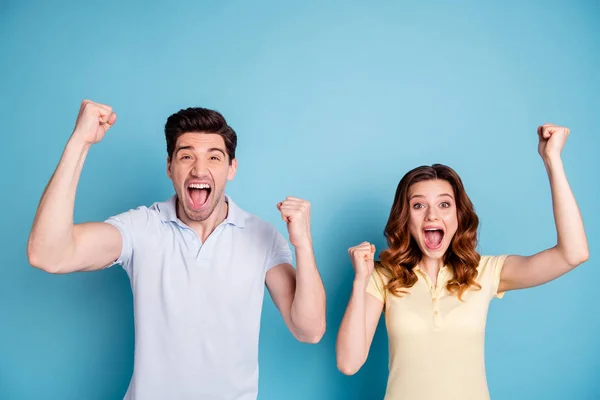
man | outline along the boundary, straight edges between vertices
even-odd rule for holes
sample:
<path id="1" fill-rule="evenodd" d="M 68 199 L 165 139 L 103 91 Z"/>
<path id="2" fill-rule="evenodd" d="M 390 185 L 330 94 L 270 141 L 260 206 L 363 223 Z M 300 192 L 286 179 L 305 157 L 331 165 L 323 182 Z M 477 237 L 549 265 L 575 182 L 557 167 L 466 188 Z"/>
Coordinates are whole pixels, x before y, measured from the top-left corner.
<path id="1" fill-rule="evenodd" d="M 258 382 L 258 343 L 260 319 L 265 283 L 288 328 L 299 341 L 316 344 L 325 332 L 325 291 L 316 266 L 311 242 L 309 203 L 290 196 L 276 205 L 287 224 L 290 242 L 295 248 L 297 268 L 293 268 L 290 246 L 272 225 L 242 210 L 225 193 L 226 182 L 234 178 L 237 167 L 235 156 L 237 136 L 219 112 L 201 108 L 188 108 L 170 116 L 165 126 L 167 146 L 167 172 L 176 194 L 166 201 L 124 212 L 101 222 L 74 224 L 73 217 L 76 188 L 86 156 L 91 146 L 101 140 L 118 118 L 110 106 L 83 100 L 74 129 L 57 168 L 41 198 L 28 243 L 28 257 L 31 265 L 51 273 L 62 273 L 97 270 L 119 263 L 130 277 L 134 298 L 135 332 L 136 343 L 133 375 L 125 399 L 256 399 Z"/>

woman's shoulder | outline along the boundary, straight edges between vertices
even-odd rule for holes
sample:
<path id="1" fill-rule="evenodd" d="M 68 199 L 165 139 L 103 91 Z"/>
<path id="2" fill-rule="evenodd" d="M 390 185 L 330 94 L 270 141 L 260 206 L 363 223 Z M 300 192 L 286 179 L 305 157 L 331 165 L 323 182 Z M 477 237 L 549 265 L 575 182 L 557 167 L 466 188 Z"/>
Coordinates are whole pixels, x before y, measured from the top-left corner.
<path id="1" fill-rule="evenodd" d="M 501 254 L 499 255 L 481 255 L 479 263 L 477 268 L 478 272 L 479 278 L 492 277 L 497 276 L 500 272 L 508 255 L 506 254 Z"/>
<path id="2" fill-rule="evenodd" d="M 377 280 L 383 285 L 387 285 L 388 283 L 392 278 L 392 272 L 387 268 L 379 261 L 375 261 L 375 264 L 374 269 L 372 274 L 373 278 Z"/>
<path id="3" fill-rule="evenodd" d="M 497 266 L 503 264 L 507 256 L 509 255 L 505 254 L 500 254 L 502 255 L 482 255 L 480 256 L 480 260 L 477 268 L 482 269 Z"/>

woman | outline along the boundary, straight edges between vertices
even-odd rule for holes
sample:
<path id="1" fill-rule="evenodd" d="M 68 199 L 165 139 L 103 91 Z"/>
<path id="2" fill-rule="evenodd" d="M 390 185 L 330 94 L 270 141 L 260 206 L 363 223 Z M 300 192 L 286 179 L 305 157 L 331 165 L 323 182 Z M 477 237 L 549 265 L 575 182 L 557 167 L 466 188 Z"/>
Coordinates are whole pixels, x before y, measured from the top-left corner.
<path id="1" fill-rule="evenodd" d="M 399 183 L 385 232 L 389 248 L 382 252 L 376 269 L 374 261 L 375 247 L 367 241 L 349 249 L 355 275 L 352 294 L 338 334 L 337 345 L 337 363 L 339 370 L 348 375 L 356 373 L 366 360 L 379 319 L 384 308 L 389 342 L 389 374 L 385 400 L 489 399 L 484 362 L 484 339 L 486 315 L 492 297 L 502 297 L 506 291 L 533 287 L 552 281 L 587 260 L 589 256 L 586 236 L 579 210 L 566 178 L 561 158 L 561 151 L 570 132 L 567 128 L 546 124 L 538 128 L 539 143 L 538 151 L 544 162 L 550 181 L 558 239 L 556 246 L 530 256 L 503 255 L 497 256 L 480 256 L 476 251 L 478 217 L 458 175 L 451 169 L 442 165 L 419 167 L 406 174 Z"/>

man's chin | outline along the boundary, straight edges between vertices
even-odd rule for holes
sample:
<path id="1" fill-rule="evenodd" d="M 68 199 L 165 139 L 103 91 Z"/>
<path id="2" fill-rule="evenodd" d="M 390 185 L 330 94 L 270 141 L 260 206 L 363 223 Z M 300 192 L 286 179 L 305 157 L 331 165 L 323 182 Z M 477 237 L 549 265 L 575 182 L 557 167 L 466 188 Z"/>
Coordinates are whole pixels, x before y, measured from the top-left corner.
<path id="1" fill-rule="evenodd" d="M 211 194 L 210 198 L 207 199 L 207 203 L 199 209 L 194 209 L 191 204 L 187 203 L 183 203 L 183 212 L 188 220 L 192 222 L 202 222 L 208 219 L 217 211 L 218 205 L 218 199 L 221 197 L 216 194 Z M 213 198 L 213 195 L 217 195 L 217 196 Z"/>
<path id="2" fill-rule="evenodd" d="M 188 209 L 189 208 L 185 208 L 184 211 L 188 220 L 190 220 L 194 222 L 202 222 L 206 220 L 211 216 L 214 209 L 209 209 L 197 211 Z"/>

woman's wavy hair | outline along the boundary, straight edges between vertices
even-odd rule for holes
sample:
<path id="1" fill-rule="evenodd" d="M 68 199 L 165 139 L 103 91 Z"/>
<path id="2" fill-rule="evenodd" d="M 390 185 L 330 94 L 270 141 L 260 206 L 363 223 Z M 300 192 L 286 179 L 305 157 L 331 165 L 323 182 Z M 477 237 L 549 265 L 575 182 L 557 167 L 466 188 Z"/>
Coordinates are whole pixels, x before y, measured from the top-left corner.
<path id="1" fill-rule="evenodd" d="M 430 180 L 445 180 L 453 187 L 457 212 L 458 228 L 444 256 L 443 262 L 453 271 L 453 277 L 447 284 L 447 290 L 451 293 L 458 293 L 458 298 L 462 300 L 462 294 L 471 287 L 482 288 L 475 280 L 478 274 L 477 269 L 480 259 L 480 255 L 476 250 L 479 219 L 474 210 L 473 204 L 467 195 L 460 177 L 454 170 L 447 166 L 439 164 L 430 166 L 420 166 L 408 172 L 399 183 L 384 234 L 387 240 L 388 248 L 381 252 L 379 261 L 377 266 L 383 274 L 390 278 L 385 288 L 398 297 L 407 292 L 403 289 L 412 287 L 418 279 L 413 269 L 421 260 L 422 253 L 417 243 L 409 231 L 409 191 L 412 185 L 418 182 Z"/>

